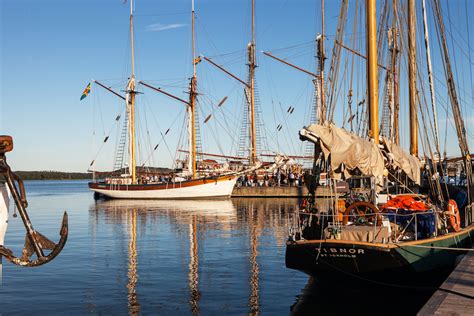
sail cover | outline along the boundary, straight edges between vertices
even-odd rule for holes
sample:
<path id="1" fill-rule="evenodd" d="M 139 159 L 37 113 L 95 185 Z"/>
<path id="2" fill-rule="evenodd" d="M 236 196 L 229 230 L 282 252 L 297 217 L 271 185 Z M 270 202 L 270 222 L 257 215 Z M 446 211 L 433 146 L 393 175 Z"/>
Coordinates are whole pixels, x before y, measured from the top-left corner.
<path id="1" fill-rule="evenodd" d="M 383 141 L 388 151 L 389 164 L 390 164 L 404 171 L 407 176 L 413 181 L 418 184 L 420 184 L 420 176 L 421 164 L 419 160 L 415 157 L 411 155 L 404 151 L 401 147 L 390 141 L 384 137 Z"/>
<path id="2" fill-rule="evenodd" d="M 345 178 L 350 178 L 353 172 L 357 169 L 363 174 L 367 176 L 374 176 L 379 185 L 383 184 L 384 168 L 384 159 L 381 152 L 374 143 L 364 139 L 332 124 L 318 125 L 320 124 L 313 124 L 300 130 L 300 139 L 307 140 L 317 143 L 320 141 L 320 145 L 326 158 L 330 155 L 331 159 L 331 167 L 335 174 L 334 175 L 340 177 L 343 171 Z M 341 170 L 338 174 L 337 170 Z"/>

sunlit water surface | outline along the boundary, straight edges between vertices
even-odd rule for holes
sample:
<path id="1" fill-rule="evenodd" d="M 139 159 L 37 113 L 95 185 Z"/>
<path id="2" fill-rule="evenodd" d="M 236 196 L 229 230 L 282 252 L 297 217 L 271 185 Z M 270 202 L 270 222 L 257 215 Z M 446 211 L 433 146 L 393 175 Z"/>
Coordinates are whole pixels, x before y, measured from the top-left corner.
<path id="1" fill-rule="evenodd" d="M 0 287 L 0 314 L 34 314 L 38 315 L 65 314 L 99 314 L 208 315 L 243 314 L 260 315 L 346 315 L 415 314 L 432 293 L 403 289 L 372 289 L 344 288 L 336 284 L 322 287 L 301 272 L 287 269 L 284 262 L 288 214 L 295 211 L 298 199 L 238 199 L 211 201 L 130 201 L 116 200 L 96 202 L 85 181 L 31 181 L 26 183 L 29 205 L 28 209 L 34 228 L 56 242 L 59 238 L 59 230 L 62 213 L 66 210 L 69 215 L 69 238 L 63 252 L 53 261 L 43 266 L 34 268 L 21 268 L 4 261 L 2 283 Z M 12 208 L 5 244 L 19 256 L 24 242 L 25 231 L 19 217 L 12 218 Z"/>
<path id="2" fill-rule="evenodd" d="M 3 260 L 3 277 L 0 289 L 0 313 L 9 314 L 83 313 L 122 314 L 241 314 L 253 313 L 270 314 L 288 314 L 298 295 L 309 278 L 302 273 L 285 268 L 284 262 L 287 214 L 295 210 L 297 199 L 236 199 L 221 201 L 109 201 L 95 202 L 84 181 L 31 181 L 26 183 L 29 205 L 28 209 L 34 228 L 56 242 L 59 238 L 60 220 L 65 209 L 69 215 L 69 237 L 63 252 L 53 261 L 41 267 L 22 269 Z M 24 240 L 25 232 L 20 217 L 12 218 L 12 209 L 5 244 L 19 256 Z"/>

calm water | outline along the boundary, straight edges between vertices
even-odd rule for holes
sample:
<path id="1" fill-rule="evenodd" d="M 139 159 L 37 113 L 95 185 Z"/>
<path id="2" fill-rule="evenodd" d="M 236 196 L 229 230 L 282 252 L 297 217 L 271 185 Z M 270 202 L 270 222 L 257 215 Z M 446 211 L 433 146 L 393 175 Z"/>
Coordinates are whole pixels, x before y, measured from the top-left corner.
<path id="1" fill-rule="evenodd" d="M 63 210 L 68 210 L 70 231 L 68 241 L 62 253 L 52 263 L 36 268 L 21 268 L 4 261 L 2 286 L 0 284 L 0 314 L 149 314 L 172 315 L 260 314 L 264 315 L 287 314 L 342 314 L 359 309 L 366 314 L 379 314 L 381 309 L 374 309 L 374 291 L 348 291 L 344 289 L 319 290 L 305 274 L 286 268 L 284 262 L 287 214 L 294 211 L 298 201 L 294 199 L 235 199 L 224 201 L 115 201 L 95 202 L 84 181 L 26 182 L 30 217 L 36 229 L 56 242 L 59 238 L 59 228 Z M 24 231 L 21 218 L 10 218 L 5 244 L 19 254 L 24 240 Z M 391 307 L 383 310 L 385 314 L 398 312 Z M 411 312 L 415 313 L 421 304 L 417 303 Z M 383 296 L 391 302 L 398 297 Z M 405 314 L 411 311 L 403 307 Z"/>
<path id="2" fill-rule="evenodd" d="M 36 268 L 21 268 L 3 261 L 3 283 L 0 287 L 0 312 L 5 314 L 16 313 L 46 313 L 50 312 L 80 314 L 88 313 L 123 314 L 137 312 L 145 314 L 245 314 L 259 311 L 264 314 L 287 313 L 308 278 L 302 273 L 286 269 L 284 263 L 287 212 L 294 210 L 297 200 L 232 200 L 211 202 L 203 201 L 111 201 L 95 203 L 84 181 L 35 182 L 26 182 L 29 205 L 28 209 L 34 228 L 55 241 L 59 239 L 59 227 L 63 211 L 68 210 L 70 231 L 68 241 L 62 253 L 52 263 Z M 24 240 L 24 230 L 19 217 L 10 219 L 5 244 L 19 254 Z"/>

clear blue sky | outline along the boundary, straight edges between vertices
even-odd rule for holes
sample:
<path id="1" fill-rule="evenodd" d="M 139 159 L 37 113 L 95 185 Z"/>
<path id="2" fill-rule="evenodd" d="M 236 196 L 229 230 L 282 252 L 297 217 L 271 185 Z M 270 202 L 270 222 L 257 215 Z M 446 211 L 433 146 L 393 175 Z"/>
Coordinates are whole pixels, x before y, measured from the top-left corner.
<path id="1" fill-rule="evenodd" d="M 129 5 L 120 0 L 43 1 L 31 0 L 1 0 L 0 5 L 1 14 L 0 49 L 1 82 L 0 87 L 0 133 L 14 136 L 15 148 L 8 160 L 15 170 L 41 170 L 86 171 L 92 158 L 103 161 L 102 169 L 110 169 L 116 140 L 111 140 L 97 155 L 102 139 L 108 135 L 116 138 L 119 130 L 114 124 L 115 116 L 123 111 L 123 101 L 95 86 L 86 100 L 78 101 L 82 91 L 91 79 L 102 81 L 120 93 L 130 72 L 128 26 Z M 312 96 L 311 78 L 263 56 L 260 50 L 268 50 L 308 69 L 314 69 L 313 39 L 320 28 L 319 0 L 257 0 L 257 42 L 258 60 L 257 79 L 268 142 L 272 150 L 280 150 L 292 154 L 303 154 L 297 134 L 298 129 L 308 123 Z M 191 74 L 190 8 L 191 0 L 135 1 L 136 74 L 137 78 L 168 90 L 182 98 L 186 98 L 187 80 Z M 250 0 L 196 0 L 197 32 L 197 53 L 212 57 L 242 79 L 246 78 L 245 49 L 250 37 Z M 207 114 L 214 113 L 214 118 L 201 128 L 203 151 L 235 155 L 240 126 L 238 120 L 244 101 L 241 85 L 203 61 L 197 66 L 202 106 L 200 117 L 201 123 Z M 149 141 L 153 147 L 161 139 L 160 133 L 171 127 L 166 139 L 169 151 L 163 142 L 151 160 L 158 166 L 171 166 L 184 118 L 184 106 L 144 88 L 139 87 L 144 94 L 138 96 L 139 117 L 144 126 L 141 130 L 141 146 L 146 147 Z M 463 1 L 452 1 L 451 15 L 457 17 L 452 31 L 460 30 L 465 34 L 457 40 L 466 47 L 464 54 L 458 53 L 457 60 L 463 89 L 460 93 L 472 142 L 474 117 L 471 99 L 472 93 L 468 67 L 462 67 L 461 62 L 467 62 L 472 52 L 468 50 Z M 332 48 L 340 1 L 326 1 L 326 22 L 328 51 Z M 457 154 L 457 149 L 454 134 L 450 134 L 448 153 Z M 216 108 L 215 104 L 225 96 L 230 97 L 221 110 Z M 295 106 L 295 111 L 291 116 L 284 113 L 289 106 Z M 283 122 L 283 131 L 277 133 L 275 127 Z M 468 2 L 469 11 L 474 10 L 474 3 Z M 437 74 L 442 78 L 442 70 L 438 65 Z M 440 92 L 443 98 L 447 97 L 446 92 Z M 470 30 L 471 44 L 474 32 Z M 335 118 L 343 117 L 338 111 Z M 353 27 L 349 19 L 348 30 Z M 408 136 L 405 129 L 401 136 Z"/>

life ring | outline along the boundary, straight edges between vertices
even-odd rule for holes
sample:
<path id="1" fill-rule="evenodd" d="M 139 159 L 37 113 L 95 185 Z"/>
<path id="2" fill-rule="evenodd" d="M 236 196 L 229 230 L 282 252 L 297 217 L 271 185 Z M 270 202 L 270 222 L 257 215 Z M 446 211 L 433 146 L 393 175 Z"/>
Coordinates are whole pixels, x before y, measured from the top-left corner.
<path id="1" fill-rule="evenodd" d="M 447 207 L 449 215 L 450 224 L 456 233 L 457 232 L 461 230 L 460 226 L 461 222 L 459 210 L 455 201 L 456 200 L 451 199 L 448 201 L 448 205 Z"/>
<path id="2" fill-rule="evenodd" d="M 380 226 L 382 222 L 381 212 L 371 203 L 363 201 L 358 201 L 360 202 L 355 202 L 349 205 L 346 209 L 344 213 L 343 221 L 343 225 L 347 225 L 349 221 L 349 217 L 362 218 L 367 221 L 373 221 L 378 226 Z"/>
<path id="3" fill-rule="evenodd" d="M 300 208 L 305 209 L 306 209 L 308 203 L 307 199 L 303 199 L 301 203 Z"/>

